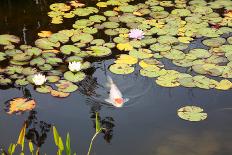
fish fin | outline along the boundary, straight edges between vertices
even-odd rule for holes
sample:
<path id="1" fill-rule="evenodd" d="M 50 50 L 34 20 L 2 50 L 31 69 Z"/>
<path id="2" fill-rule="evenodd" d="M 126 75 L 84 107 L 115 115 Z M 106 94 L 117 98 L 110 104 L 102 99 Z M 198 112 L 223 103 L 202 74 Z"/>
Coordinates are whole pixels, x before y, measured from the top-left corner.
<path id="1" fill-rule="evenodd" d="M 129 98 L 125 98 L 124 101 L 124 103 L 129 101 Z"/>
<path id="2" fill-rule="evenodd" d="M 105 102 L 107 102 L 113 104 L 114 104 L 110 98 L 106 99 L 105 98 Z"/>

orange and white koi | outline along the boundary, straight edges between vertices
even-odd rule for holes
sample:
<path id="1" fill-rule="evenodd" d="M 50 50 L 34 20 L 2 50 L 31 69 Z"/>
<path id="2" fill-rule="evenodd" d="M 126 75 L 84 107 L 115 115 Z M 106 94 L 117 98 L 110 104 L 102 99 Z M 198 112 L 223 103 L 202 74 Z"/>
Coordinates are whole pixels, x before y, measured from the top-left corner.
<path id="1" fill-rule="evenodd" d="M 123 96 L 121 92 L 118 88 L 116 84 L 115 84 L 110 76 L 107 76 L 107 80 L 108 80 L 107 86 L 110 88 L 109 97 L 109 98 L 104 100 L 109 103 L 110 103 L 114 106 L 117 107 L 121 107 L 123 106 L 125 102 L 126 102 L 130 100 L 127 98 L 123 98 Z"/>

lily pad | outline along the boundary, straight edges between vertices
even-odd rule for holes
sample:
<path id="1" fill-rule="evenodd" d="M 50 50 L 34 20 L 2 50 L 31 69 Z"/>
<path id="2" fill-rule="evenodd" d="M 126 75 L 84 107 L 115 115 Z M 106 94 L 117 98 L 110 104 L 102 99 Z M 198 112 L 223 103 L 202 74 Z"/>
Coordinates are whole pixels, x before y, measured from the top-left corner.
<path id="1" fill-rule="evenodd" d="M 57 88 L 58 86 L 58 91 L 60 91 L 66 93 L 70 93 L 76 91 L 78 88 L 78 86 L 74 84 L 73 83 L 66 80 L 60 80 L 58 84 L 54 84 L 56 85 Z"/>
<path id="2" fill-rule="evenodd" d="M 35 42 L 35 44 L 38 48 L 43 49 L 49 50 L 50 49 L 54 49 L 54 47 L 59 47 L 60 45 L 60 43 L 58 42 L 54 43 L 48 40 L 48 38 L 40 38 L 42 39 L 37 39 Z"/>
<path id="3" fill-rule="evenodd" d="M 134 67 L 130 66 L 132 65 L 124 64 L 114 64 L 110 66 L 109 69 L 112 73 L 119 74 L 130 74 L 134 72 Z"/>
<path id="4" fill-rule="evenodd" d="M 70 71 L 68 71 L 64 73 L 64 78 L 69 81 L 72 82 L 79 82 L 85 79 L 86 76 L 85 73 L 81 72 L 74 73 Z"/>
<path id="5" fill-rule="evenodd" d="M 205 111 L 201 108 L 196 106 L 187 106 L 180 108 L 177 112 L 178 116 L 183 119 L 188 121 L 192 121 L 195 122 L 205 120 L 207 117 L 207 113 L 202 112 Z"/>
<path id="6" fill-rule="evenodd" d="M 7 34 L 2 34 L 4 35 L 0 35 L 0 45 L 11 45 L 13 43 L 19 43 L 20 42 L 20 38 L 16 36 Z"/>
<path id="7" fill-rule="evenodd" d="M 87 51 L 88 54 L 95 57 L 102 57 L 107 56 L 111 54 L 111 49 L 107 48 L 108 47 L 98 46 L 91 46 L 89 49 L 88 47 L 89 51 Z"/>
<path id="8" fill-rule="evenodd" d="M 224 44 L 226 41 L 224 38 L 210 38 L 212 39 L 207 39 L 202 42 L 204 45 L 211 47 L 218 47 Z"/>
<path id="9" fill-rule="evenodd" d="M 115 63 L 118 64 L 130 64 L 128 65 L 136 64 L 138 61 L 139 60 L 135 57 L 129 55 L 123 54 L 122 53 L 119 57 L 119 59 L 118 57 L 116 61 L 115 59 Z"/>

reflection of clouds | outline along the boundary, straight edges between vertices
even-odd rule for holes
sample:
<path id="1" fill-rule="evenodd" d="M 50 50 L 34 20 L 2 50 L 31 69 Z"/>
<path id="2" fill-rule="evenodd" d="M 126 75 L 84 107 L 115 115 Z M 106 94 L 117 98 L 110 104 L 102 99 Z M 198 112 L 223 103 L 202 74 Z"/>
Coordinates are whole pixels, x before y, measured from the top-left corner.
<path id="1" fill-rule="evenodd" d="M 155 151 L 157 155 L 216 155 L 231 152 L 232 150 L 229 145 L 227 145 L 229 142 L 225 140 L 227 138 L 219 134 L 212 132 L 203 132 L 205 133 L 200 133 L 189 135 L 191 134 L 180 134 L 172 135 L 162 140 L 161 144 L 158 144 Z"/>

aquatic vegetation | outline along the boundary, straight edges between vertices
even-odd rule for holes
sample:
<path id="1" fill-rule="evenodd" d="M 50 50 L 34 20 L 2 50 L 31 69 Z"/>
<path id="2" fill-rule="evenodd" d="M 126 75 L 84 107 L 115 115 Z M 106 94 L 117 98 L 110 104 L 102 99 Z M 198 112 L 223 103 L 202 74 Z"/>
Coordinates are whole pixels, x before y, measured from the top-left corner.
<path id="1" fill-rule="evenodd" d="M 177 112 L 178 116 L 183 119 L 189 121 L 193 121 L 193 122 L 205 120 L 207 117 L 207 113 L 204 113 L 202 108 L 194 106 L 187 106 L 180 108 Z"/>
<path id="2" fill-rule="evenodd" d="M 35 85 L 43 85 L 47 80 L 46 76 L 41 74 L 37 74 L 33 75 L 33 78 L 32 79 Z"/>
<path id="3" fill-rule="evenodd" d="M 52 18 L 52 23 L 62 23 L 65 18 L 80 17 L 85 17 L 75 21 L 73 25 L 73 29 L 67 29 L 56 32 L 42 31 L 38 33 L 39 37 L 35 42 L 35 47 L 28 45 L 21 45 L 18 50 L 15 45 L 19 43 L 20 39 L 16 36 L 5 34 L 0 36 L 0 43 L 3 47 L 5 51 L 0 52 L 0 61 L 9 61 L 10 65 L 2 69 L 0 80 L 0 85 L 5 85 L 14 84 L 22 86 L 33 84 L 33 75 L 44 72 L 47 78 L 46 86 L 36 88 L 37 92 L 50 93 L 54 96 L 60 97 L 68 96 L 68 92 L 63 89 L 56 90 L 54 87 L 61 80 L 67 80 L 75 85 L 86 77 L 84 70 L 90 68 L 91 64 L 82 60 L 88 60 L 88 57 L 105 57 L 117 53 L 115 63 L 109 66 L 109 70 L 116 74 L 128 74 L 133 73 L 137 64 L 144 66 L 139 70 L 142 76 L 153 78 L 158 85 L 166 87 L 175 87 L 179 86 L 209 89 L 213 88 L 223 90 L 228 90 L 220 85 L 226 81 L 214 81 L 213 77 L 221 77 L 227 79 L 232 78 L 231 72 L 231 38 L 230 34 L 232 30 L 230 23 L 231 15 L 231 2 L 226 0 L 222 3 L 218 1 L 208 2 L 203 1 L 198 3 L 193 1 L 188 2 L 189 8 L 186 1 L 179 2 L 153 1 L 148 0 L 143 4 L 130 4 L 130 1 L 108 1 L 95 3 L 98 8 L 92 7 L 88 7 L 81 3 L 76 1 L 72 1 L 65 3 L 55 3 L 50 6 L 51 11 L 47 14 Z M 167 60 L 179 67 L 183 67 L 192 71 L 187 75 L 180 72 L 175 72 L 173 79 L 168 76 L 171 71 L 167 69 L 166 63 L 161 63 Z M 66 65 L 75 62 L 81 62 L 81 72 L 73 73 L 66 70 L 59 71 L 59 66 Z M 102 28 L 106 35 L 113 38 L 108 42 L 101 38 L 97 38 L 95 34 L 99 33 Z M 146 68 L 143 63 L 148 59 L 161 62 L 157 64 L 150 61 Z M 214 10 L 220 8 L 225 8 L 225 13 L 221 15 Z M 165 7 L 173 7 L 172 12 L 165 11 Z M 199 42 L 202 46 L 193 47 L 195 41 Z M 103 6 L 105 9 L 103 13 L 99 12 Z M 221 25 L 217 28 L 210 27 L 213 25 Z M 203 81 L 199 83 L 199 75 Z M 119 51 L 128 53 L 118 54 Z"/>
<path id="4" fill-rule="evenodd" d="M 81 62 L 69 62 L 69 66 L 68 66 L 70 71 L 75 72 L 77 72 L 81 70 Z"/>
<path id="5" fill-rule="evenodd" d="M 66 139 L 64 144 L 63 140 L 55 126 L 53 126 L 52 129 L 54 141 L 57 148 L 58 149 L 56 154 L 58 155 L 62 155 L 64 151 L 65 153 L 65 155 L 76 155 L 76 153 L 72 153 L 71 144 L 71 137 L 69 133 L 66 134 Z M 17 146 L 20 146 L 21 148 L 21 153 L 19 154 L 25 154 L 26 133 L 27 131 L 28 125 L 27 127 L 27 122 L 24 122 L 22 127 L 18 136 L 18 139 L 16 143 L 11 143 L 7 151 L 5 151 L 2 147 L 0 151 L 2 155 L 7 155 L 7 154 L 11 155 L 15 154 Z M 102 133 L 105 129 L 106 128 L 103 128 L 101 123 L 99 119 L 99 114 L 97 113 L 95 113 L 95 133 L 92 138 L 89 146 L 87 155 L 90 155 L 91 150 L 93 146 L 93 143 L 98 134 Z M 32 155 L 37 154 L 35 155 L 40 154 L 40 149 L 37 145 L 37 148 L 35 148 L 33 142 L 30 140 L 28 140 L 28 146 L 29 150 Z"/>
<path id="6" fill-rule="evenodd" d="M 144 32 L 142 30 L 138 29 L 131 29 L 129 34 L 129 38 L 136 39 L 140 39 L 144 38 Z"/>
<path id="7" fill-rule="evenodd" d="M 11 100 L 10 99 L 9 104 L 7 110 L 8 112 L 6 113 L 10 114 L 22 112 L 33 110 L 36 106 L 36 102 L 34 100 L 25 98 L 15 98 Z"/>

